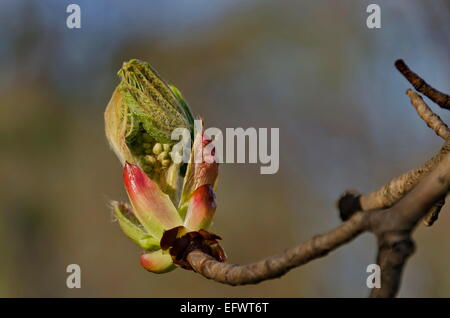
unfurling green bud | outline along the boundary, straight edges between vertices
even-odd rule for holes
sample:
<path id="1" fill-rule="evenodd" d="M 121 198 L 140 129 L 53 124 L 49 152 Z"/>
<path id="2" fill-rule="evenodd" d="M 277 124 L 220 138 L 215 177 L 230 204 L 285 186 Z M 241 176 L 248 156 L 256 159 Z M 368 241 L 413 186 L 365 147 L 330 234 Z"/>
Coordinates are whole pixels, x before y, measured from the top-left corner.
<path id="1" fill-rule="evenodd" d="M 110 144 L 123 165 L 126 161 L 136 164 L 141 167 L 148 176 L 157 181 L 163 191 L 175 200 L 178 185 L 177 176 L 181 165 L 173 163 L 169 155 L 170 150 L 176 141 L 171 140 L 171 132 L 177 128 L 186 128 L 193 132 L 193 116 L 187 104 L 180 93 L 174 86 L 168 85 L 148 63 L 134 59 L 124 63 L 118 73 L 121 79 L 120 83 L 116 88 L 105 112 L 105 120 L 106 134 Z"/>
<path id="2" fill-rule="evenodd" d="M 123 64 L 119 74 L 122 80 L 115 90 L 105 112 L 106 135 L 112 148 L 124 166 L 123 175 L 124 183 L 132 206 L 116 202 L 111 202 L 112 210 L 123 232 L 144 250 L 140 261 L 144 268 L 155 273 L 163 273 L 173 270 L 177 265 L 189 269 L 190 265 L 185 258 L 189 250 L 196 249 L 213 256 L 217 261 L 224 261 L 225 255 L 217 241 L 219 237 L 206 231 L 211 222 L 216 209 L 215 195 L 213 190 L 218 174 L 218 163 L 196 162 L 194 154 L 203 152 L 203 147 L 212 141 L 205 137 L 203 130 L 196 133 L 190 157 L 182 175 L 180 172 L 182 164 L 173 162 L 170 154 L 175 143 L 170 137 L 173 130 L 177 128 L 188 128 L 193 138 L 193 117 L 180 92 L 175 87 L 167 85 L 149 64 L 135 59 Z M 182 187 L 179 200 L 177 192 L 182 183 Z"/>
<path id="3" fill-rule="evenodd" d="M 129 113 L 133 116 L 136 121 L 134 129 L 138 130 L 140 125 L 155 141 L 165 143 L 172 143 L 171 136 L 172 131 L 176 128 L 183 127 L 192 130 L 193 126 L 192 115 L 188 107 L 182 104 L 178 96 L 176 96 L 169 86 L 148 63 L 134 59 L 125 62 L 118 73 L 122 80 L 119 85 L 119 89 L 123 94 L 126 105 L 129 109 Z"/>

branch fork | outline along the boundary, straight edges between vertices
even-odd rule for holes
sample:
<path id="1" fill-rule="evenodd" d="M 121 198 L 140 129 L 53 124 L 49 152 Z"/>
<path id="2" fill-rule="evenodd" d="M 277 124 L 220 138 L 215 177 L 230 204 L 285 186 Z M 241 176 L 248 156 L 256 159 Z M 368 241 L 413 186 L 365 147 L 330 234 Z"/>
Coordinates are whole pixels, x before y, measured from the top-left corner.
<path id="1" fill-rule="evenodd" d="M 399 289 L 404 265 L 416 249 L 412 234 L 422 219 L 425 225 L 430 226 L 436 221 L 440 211 L 445 203 L 445 197 L 449 191 L 450 181 L 450 130 L 440 117 L 434 113 L 418 93 L 422 93 L 442 108 L 450 110 L 450 100 L 449 96 L 433 88 L 409 68 L 403 60 L 399 60 L 394 63 L 401 74 L 410 82 L 417 92 L 408 89 L 406 93 L 420 118 L 440 137 L 444 140 L 444 144 L 437 154 L 420 166 L 395 178 L 380 188 L 368 194 L 361 194 L 355 191 L 346 191 L 336 203 L 343 223 L 331 231 L 314 237 L 281 253 L 248 265 L 237 265 L 219 261 L 197 249 L 189 253 L 186 258 L 194 271 L 207 278 L 229 285 L 237 285 L 256 284 L 266 280 L 280 277 L 292 269 L 324 256 L 359 236 L 362 232 L 372 232 L 377 238 L 378 246 L 377 263 L 381 269 L 381 288 L 372 289 L 370 297 L 394 297 Z"/>

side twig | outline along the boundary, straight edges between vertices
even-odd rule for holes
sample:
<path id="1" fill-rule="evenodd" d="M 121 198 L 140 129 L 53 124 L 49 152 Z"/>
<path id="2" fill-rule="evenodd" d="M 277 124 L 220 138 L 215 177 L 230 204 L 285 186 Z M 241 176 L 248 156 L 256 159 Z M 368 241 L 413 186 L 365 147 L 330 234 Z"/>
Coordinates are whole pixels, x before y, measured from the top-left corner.
<path id="1" fill-rule="evenodd" d="M 450 144 L 447 142 L 450 137 L 450 129 L 442 120 L 439 116 L 435 114 L 425 102 L 421 96 L 410 89 L 405 92 L 410 98 L 411 103 L 419 116 L 435 133 L 446 141 L 444 145 L 436 155 L 421 166 L 395 178 L 380 188 L 370 193 L 363 195 L 353 192 L 347 192 L 342 195 L 338 203 L 341 219 L 345 220 L 358 210 L 369 211 L 388 208 L 392 206 L 414 187 L 420 180 L 436 167 L 443 155 L 449 152 L 450 148 Z M 439 92 L 439 94 L 429 92 L 438 92 L 429 85 L 420 77 L 409 69 L 407 65 L 401 60 L 397 60 L 395 66 L 418 91 L 428 94 L 432 100 L 438 103 L 442 99 L 442 95 L 449 97 Z M 445 203 L 445 197 L 435 203 L 427 215 L 424 219 L 424 225 L 431 226 L 437 219 L 440 211 Z"/>
<path id="2" fill-rule="evenodd" d="M 412 104 L 419 116 L 427 125 L 430 128 L 440 137 L 446 141 L 450 136 L 450 129 L 442 120 L 438 115 L 436 115 L 424 101 L 421 96 L 416 93 L 410 89 L 406 92 L 409 97 Z"/>
<path id="3" fill-rule="evenodd" d="M 378 189 L 365 195 L 361 195 L 355 192 L 346 192 L 340 199 L 338 203 L 341 215 L 344 221 L 346 219 L 358 210 L 366 211 L 370 211 L 389 208 L 397 202 L 415 186 L 416 186 L 418 182 L 438 165 L 450 150 L 450 141 L 446 141 L 438 153 L 419 167 L 411 170 L 393 179 Z"/>
<path id="4" fill-rule="evenodd" d="M 424 80 L 418 75 L 411 70 L 409 68 L 403 60 L 400 59 L 395 62 L 395 66 L 412 85 L 417 91 L 423 94 L 429 98 L 441 107 L 446 109 L 450 109 L 450 96 L 441 92 L 436 89 L 432 87 Z"/>
<path id="5" fill-rule="evenodd" d="M 195 271 L 205 277 L 224 284 L 235 285 L 255 284 L 265 280 L 280 277 L 291 269 L 300 266 L 325 255 L 353 239 L 366 230 L 378 236 L 379 250 L 377 261 L 381 268 L 381 288 L 373 290 L 371 297 L 390 297 L 395 295 L 399 286 L 403 267 L 407 259 L 414 251 L 414 244 L 411 238 L 411 234 L 418 222 L 427 212 L 433 203 L 448 192 L 450 184 L 450 154 L 439 165 L 437 169 L 419 183 L 419 185 L 392 208 L 371 213 L 358 212 L 335 229 L 325 234 L 317 236 L 297 246 L 287 250 L 281 254 L 270 257 L 249 265 L 238 265 L 219 262 L 210 256 L 200 251 L 193 251 L 187 256 L 187 260 Z"/>

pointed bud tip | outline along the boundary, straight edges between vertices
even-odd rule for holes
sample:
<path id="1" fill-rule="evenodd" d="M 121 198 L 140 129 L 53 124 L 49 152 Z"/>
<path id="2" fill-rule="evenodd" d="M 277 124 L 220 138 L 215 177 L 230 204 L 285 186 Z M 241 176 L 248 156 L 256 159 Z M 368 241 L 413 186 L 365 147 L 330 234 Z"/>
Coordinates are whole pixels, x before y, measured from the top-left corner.
<path id="1" fill-rule="evenodd" d="M 138 188 L 147 186 L 146 185 L 146 181 L 148 178 L 147 176 L 139 166 L 126 162 L 124 166 L 124 170 L 123 175 L 125 185 L 128 192 L 130 186 L 138 187 Z"/>

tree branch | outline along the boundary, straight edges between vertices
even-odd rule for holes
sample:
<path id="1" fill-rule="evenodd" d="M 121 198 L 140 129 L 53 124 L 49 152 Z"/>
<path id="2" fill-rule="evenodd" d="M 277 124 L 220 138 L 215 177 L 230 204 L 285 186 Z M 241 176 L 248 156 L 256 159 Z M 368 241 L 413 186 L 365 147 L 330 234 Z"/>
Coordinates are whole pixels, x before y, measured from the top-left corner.
<path id="1" fill-rule="evenodd" d="M 341 219 L 345 220 L 358 210 L 369 211 L 388 208 L 392 206 L 414 187 L 422 178 L 435 168 L 445 154 L 449 152 L 450 148 L 449 142 L 446 142 L 439 152 L 429 160 L 419 167 L 395 178 L 380 188 L 372 192 L 365 195 L 361 195 L 355 192 L 347 192 L 342 195 L 338 203 Z M 447 141 L 450 137 L 450 129 L 442 120 L 439 116 L 435 114 L 422 98 L 422 97 L 410 89 L 405 92 L 409 97 L 412 104 L 420 118 L 439 136 Z M 436 202 L 425 217 L 424 222 L 427 226 L 431 226 L 437 219 L 442 207 L 445 203 L 445 197 Z M 409 81 L 417 82 L 419 79 L 424 82 L 423 80 L 410 70 L 402 60 L 397 60 L 396 66 Z M 426 87 L 430 88 L 428 83 Z"/>
<path id="2" fill-rule="evenodd" d="M 381 288 L 374 288 L 371 290 L 370 297 L 375 298 L 380 298 L 395 297 L 399 289 L 401 281 L 403 270 L 407 260 L 413 253 L 415 248 L 414 243 L 407 234 L 402 237 L 397 237 L 390 242 L 389 238 L 384 238 L 380 244 L 377 257 L 377 262 L 381 269 Z"/>
<path id="3" fill-rule="evenodd" d="M 428 212 L 426 216 L 424 217 L 423 222 L 426 226 L 432 226 L 437 220 L 439 216 L 440 212 L 442 208 L 445 204 L 445 195 L 444 197 L 434 203 L 434 204 Z"/>
<path id="4" fill-rule="evenodd" d="M 416 110 L 419 116 L 427 125 L 430 128 L 440 137 L 445 140 L 450 137 L 450 130 L 446 124 L 442 120 L 438 115 L 436 115 L 424 101 L 421 96 L 416 93 L 409 88 L 406 92 L 409 97 L 412 104 Z"/>
<path id="5" fill-rule="evenodd" d="M 407 259 L 414 252 L 414 244 L 410 236 L 420 219 L 424 216 L 435 201 L 447 193 L 450 185 L 450 155 L 447 155 L 435 171 L 419 183 L 417 187 L 407 195 L 396 205 L 390 209 L 370 213 L 358 212 L 335 229 L 325 234 L 317 236 L 282 253 L 248 265 L 238 265 L 220 262 L 200 251 L 194 251 L 188 254 L 187 260 L 195 271 L 205 277 L 224 284 L 235 285 L 255 284 L 265 280 L 276 278 L 281 276 L 293 268 L 303 265 L 315 259 L 322 257 L 355 238 L 363 232 L 370 231 L 378 237 L 379 247 L 377 262 L 381 268 L 381 288 L 373 290 L 371 296 L 376 297 L 391 297 L 395 295 L 399 286 L 403 267 Z"/>
<path id="6" fill-rule="evenodd" d="M 186 258 L 194 270 L 205 277 L 224 284 L 235 285 L 255 284 L 266 280 L 280 277 L 292 269 L 324 256 L 365 232 L 371 232 L 377 237 L 378 247 L 377 263 L 381 269 L 381 288 L 372 289 L 370 297 L 394 297 L 398 291 L 404 267 L 408 259 L 415 251 L 415 244 L 411 236 L 419 221 L 423 219 L 426 224 L 430 225 L 436 220 L 450 187 L 450 129 L 428 106 L 419 95 L 409 89 L 407 93 L 418 114 L 435 133 L 446 141 L 438 153 L 422 165 L 396 178 L 377 190 L 365 195 L 354 192 L 346 192 L 337 203 L 343 223 L 327 233 L 319 235 L 280 254 L 272 256 L 252 264 L 242 265 L 220 262 L 200 251 L 196 250 L 189 253 Z M 450 109 L 449 96 L 434 89 L 416 74 L 410 70 L 402 60 L 398 60 L 395 65 L 414 87 L 444 108 Z"/>
<path id="7" fill-rule="evenodd" d="M 246 265 L 238 265 L 219 262 L 210 256 L 199 251 L 193 251 L 186 258 L 195 271 L 208 278 L 224 284 L 235 285 L 255 284 L 264 280 L 276 278 L 282 276 L 292 268 L 300 266 L 318 258 L 325 256 L 331 251 L 348 242 L 356 237 L 366 229 L 366 219 L 362 213 L 356 213 L 353 217 L 339 226 L 335 229 L 325 234 L 316 236 L 305 242 L 285 251 L 284 253 L 272 256 L 255 263 Z"/>
<path id="8" fill-rule="evenodd" d="M 408 80 L 417 91 L 423 94 L 429 98 L 441 107 L 446 109 L 450 109 L 450 96 L 443 93 L 437 90 L 432 87 L 427 83 L 418 75 L 411 70 L 409 68 L 403 60 L 400 59 L 395 62 L 395 65 L 399 72 L 401 72 L 404 77 Z"/>
<path id="9" fill-rule="evenodd" d="M 450 151 L 450 141 L 446 141 L 438 153 L 419 167 L 411 170 L 393 179 L 378 189 L 370 193 L 363 195 L 361 195 L 355 192 L 346 192 L 340 199 L 338 204 L 343 221 L 358 210 L 369 211 L 388 208 L 392 206 L 406 194 L 425 176 L 437 166 Z"/>

